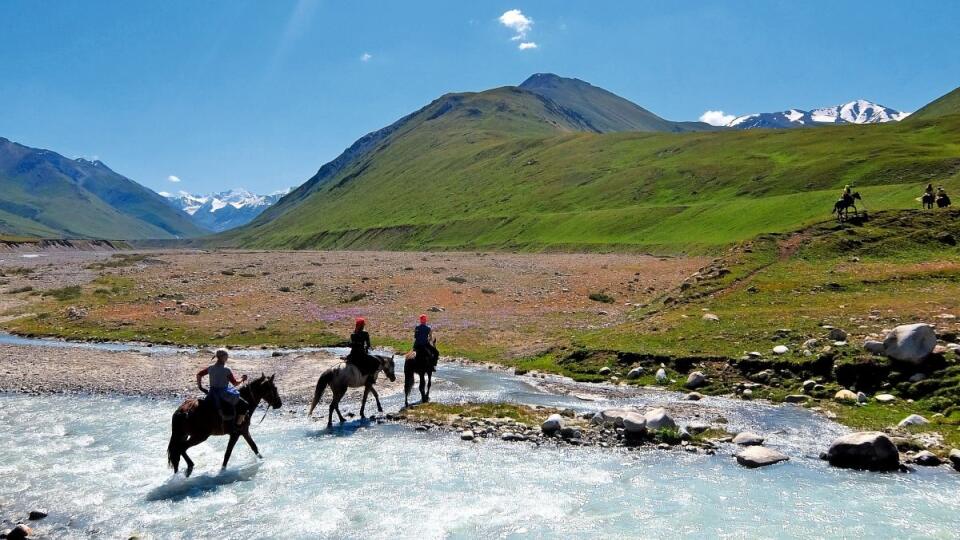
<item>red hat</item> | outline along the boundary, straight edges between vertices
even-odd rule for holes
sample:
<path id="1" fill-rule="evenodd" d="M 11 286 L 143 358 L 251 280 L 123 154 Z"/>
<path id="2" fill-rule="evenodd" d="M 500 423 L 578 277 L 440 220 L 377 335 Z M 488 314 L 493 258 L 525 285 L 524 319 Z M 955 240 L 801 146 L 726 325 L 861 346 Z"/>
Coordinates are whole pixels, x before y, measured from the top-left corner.
<path id="1" fill-rule="evenodd" d="M 360 328 L 364 326 L 366 321 L 363 317 L 357 317 L 355 321 L 357 327 Z"/>
<path id="2" fill-rule="evenodd" d="M 419 317 L 419 321 L 424 324 L 427 322 L 427 317 L 425 314 L 421 314 Z"/>

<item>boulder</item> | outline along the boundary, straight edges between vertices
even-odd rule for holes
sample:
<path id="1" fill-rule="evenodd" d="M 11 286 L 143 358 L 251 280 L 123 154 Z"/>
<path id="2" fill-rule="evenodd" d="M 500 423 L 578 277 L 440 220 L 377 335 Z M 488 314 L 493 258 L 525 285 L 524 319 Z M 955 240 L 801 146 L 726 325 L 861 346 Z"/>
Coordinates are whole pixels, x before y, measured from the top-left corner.
<path id="1" fill-rule="evenodd" d="M 921 323 L 897 326 L 886 336 L 883 342 L 884 348 L 884 354 L 895 360 L 917 364 L 921 363 L 927 356 L 931 354 L 937 344 L 937 337 L 931 325 Z"/>
<path id="2" fill-rule="evenodd" d="M 698 371 L 694 371 L 689 374 L 687 380 L 685 384 L 687 388 L 695 389 L 705 384 L 706 382 L 706 377 L 702 372 Z"/>
<path id="3" fill-rule="evenodd" d="M 864 403 L 868 402 L 868 397 L 865 393 L 861 391 L 862 392 L 857 392 L 857 402 L 860 403 Z"/>
<path id="4" fill-rule="evenodd" d="M 642 367 L 633 367 L 627 374 L 627 379 L 636 379 L 642 376 L 643 372 L 644 371 Z"/>
<path id="5" fill-rule="evenodd" d="M 753 393 L 752 389 L 747 388 L 749 389 L 745 389 L 742 393 L 742 397 L 745 399 L 751 399 L 753 395 Z"/>
<path id="6" fill-rule="evenodd" d="M 49 516 L 48 512 L 44 509 L 34 509 L 29 512 L 28 516 L 28 520 L 34 521 L 41 520 Z"/>
<path id="7" fill-rule="evenodd" d="M 698 392 L 693 391 L 695 392 L 689 392 L 685 397 L 686 400 L 693 401 L 698 401 L 703 398 L 703 395 Z"/>
<path id="8" fill-rule="evenodd" d="M 750 468 L 754 468 L 767 466 L 789 460 L 789 457 L 775 450 L 759 446 L 750 446 L 739 451 L 735 456 L 738 463 L 743 466 Z"/>
<path id="9" fill-rule="evenodd" d="M 559 414 L 552 414 L 543 423 L 541 427 L 543 434 L 552 435 L 561 430 L 564 426 L 564 418 Z"/>
<path id="10" fill-rule="evenodd" d="M 603 367 L 599 370 L 599 374 L 603 376 L 607 376 L 611 373 L 611 369 L 608 367 Z"/>
<path id="11" fill-rule="evenodd" d="M 858 395 L 851 391 L 846 389 L 842 389 L 835 394 L 834 400 L 839 402 L 856 403 L 858 400 Z"/>
<path id="12" fill-rule="evenodd" d="M 667 381 L 667 377 L 666 372 L 664 368 L 659 368 L 657 371 L 655 376 L 656 378 L 657 383 L 662 384 L 666 382 Z"/>
<path id="13" fill-rule="evenodd" d="M 813 391 L 817 384 L 817 382 L 813 380 L 807 380 L 802 383 L 802 387 L 803 391 L 809 393 Z"/>
<path id="14" fill-rule="evenodd" d="M 32 529 L 28 526 L 24 524 L 18 524 L 6 534 L 7 540 L 24 540 L 29 537 L 32 533 Z"/>
<path id="15" fill-rule="evenodd" d="M 706 431 L 710 428 L 710 425 L 704 422 L 694 421 L 690 421 L 686 426 L 687 431 L 692 434 L 697 434 L 702 433 Z"/>
<path id="16" fill-rule="evenodd" d="M 581 431 L 574 427 L 566 426 L 560 429 L 560 436 L 564 439 L 577 439 L 581 438 Z"/>
<path id="17" fill-rule="evenodd" d="M 899 422 L 898 425 L 899 427 L 903 427 L 925 425 L 929 424 L 929 420 L 922 416 L 917 414 L 911 414 Z"/>
<path id="18" fill-rule="evenodd" d="M 803 394 L 795 394 L 793 395 L 789 395 L 785 396 L 784 401 L 788 403 L 804 403 L 810 400 L 810 396 Z"/>
<path id="19" fill-rule="evenodd" d="M 466 430 L 462 432 L 461 431 L 460 436 L 461 440 L 467 441 L 471 441 L 475 439 L 475 435 L 473 431 L 469 430 Z"/>
<path id="20" fill-rule="evenodd" d="M 910 462 L 922 466 L 938 466 L 942 463 L 941 459 L 932 453 L 926 450 L 923 450 L 914 455 Z"/>
<path id="21" fill-rule="evenodd" d="M 823 457 L 833 466 L 843 468 L 877 471 L 891 471 L 898 470 L 900 465 L 899 453 L 894 443 L 886 434 L 879 432 L 858 432 L 845 435 L 835 440 Z"/>
<path id="22" fill-rule="evenodd" d="M 952 449 L 949 454 L 948 458 L 955 470 L 960 471 L 960 449 Z"/>
<path id="23" fill-rule="evenodd" d="M 871 340 L 866 340 L 864 344 L 864 349 L 869 352 L 873 354 L 884 354 L 885 350 L 884 343 L 879 341 Z"/>
<path id="24" fill-rule="evenodd" d="M 623 417 L 623 424 L 624 432 L 628 438 L 638 438 L 644 436 L 647 432 L 646 420 L 644 416 L 638 413 L 630 413 Z"/>
<path id="25" fill-rule="evenodd" d="M 743 446 L 757 446 L 762 445 L 765 439 L 762 437 L 754 433 L 745 431 L 737 434 L 732 441 L 735 444 Z"/>
<path id="26" fill-rule="evenodd" d="M 629 409 L 606 409 L 595 414 L 592 419 L 592 423 L 618 427 L 623 427 L 623 418 L 629 414 L 636 414 L 636 411 Z"/>
<path id="27" fill-rule="evenodd" d="M 716 315 L 711 313 L 705 313 L 702 317 L 703 320 L 711 322 L 719 322 L 720 318 Z"/>
<path id="28" fill-rule="evenodd" d="M 848 334 L 843 330 L 839 328 L 832 328 L 829 333 L 828 336 L 831 341 L 838 341 L 845 342 L 848 338 Z"/>
<path id="29" fill-rule="evenodd" d="M 677 425 L 673 419 L 668 415 L 665 409 L 661 408 L 656 408 L 645 413 L 644 417 L 647 429 L 651 430 L 668 429 L 676 429 Z"/>
<path id="30" fill-rule="evenodd" d="M 778 345 L 773 348 L 773 353 L 777 355 L 781 355 L 785 354 L 789 352 L 789 348 L 783 345 Z"/>
<path id="31" fill-rule="evenodd" d="M 925 374 L 924 373 L 918 372 L 909 377 L 908 381 L 912 383 L 914 383 L 922 381 L 926 379 L 927 378 Z"/>
<path id="32" fill-rule="evenodd" d="M 875 395 L 875 400 L 880 403 L 890 403 L 896 401 L 897 397 L 887 393 L 882 394 Z"/>

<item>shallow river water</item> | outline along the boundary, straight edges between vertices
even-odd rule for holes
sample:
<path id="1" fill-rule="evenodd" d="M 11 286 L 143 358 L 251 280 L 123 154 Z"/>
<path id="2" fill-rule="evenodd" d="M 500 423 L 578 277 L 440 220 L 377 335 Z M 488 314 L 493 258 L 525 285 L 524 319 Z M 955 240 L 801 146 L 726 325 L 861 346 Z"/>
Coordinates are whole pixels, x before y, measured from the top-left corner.
<path id="1" fill-rule="evenodd" d="M 736 465 L 727 447 L 714 456 L 655 450 L 625 451 L 582 448 L 535 448 L 528 444 L 493 441 L 467 443 L 450 434 L 416 432 L 400 425 L 350 423 L 329 433 L 302 414 L 271 414 L 252 431 L 266 459 L 258 462 L 241 440 L 228 471 L 218 471 L 226 439 L 216 439 L 190 450 L 197 465 L 193 478 L 174 477 L 166 466 L 164 454 L 174 402 L 133 398 L 0 395 L 0 429 L 6 443 L 0 465 L 0 507 L 7 519 L 41 506 L 52 514 L 40 524 L 39 533 L 55 536 L 190 538 L 317 537 L 355 538 L 672 537 L 956 537 L 960 528 L 960 475 L 943 468 L 918 470 L 909 474 L 860 473 L 829 468 L 815 457 L 843 428 L 801 409 L 710 398 L 693 405 L 728 417 L 731 426 L 755 429 L 769 436 L 769 444 L 790 454 L 791 462 L 752 471 Z M 615 401 L 587 401 L 540 391 L 535 380 L 471 366 L 445 363 L 435 383 L 435 401 L 496 399 L 593 409 L 624 403 L 650 404 L 679 399 L 668 392 L 647 392 Z M 388 412 L 399 407 L 394 396 L 383 401 Z"/>

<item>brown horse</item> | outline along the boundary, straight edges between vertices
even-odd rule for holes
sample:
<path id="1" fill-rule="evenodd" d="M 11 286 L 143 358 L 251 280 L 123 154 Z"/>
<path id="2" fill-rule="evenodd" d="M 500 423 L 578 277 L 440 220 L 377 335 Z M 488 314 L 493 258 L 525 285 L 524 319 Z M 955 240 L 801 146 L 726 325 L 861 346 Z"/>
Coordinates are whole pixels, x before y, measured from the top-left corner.
<path id="1" fill-rule="evenodd" d="M 315 389 L 315 393 L 308 413 L 308 417 L 312 415 L 315 408 L 319 403 L 328 385 L 333 393 L 329 409 L 327 428 L 332 428 L 332 416 L 335 411 L 341 423 L 346 420 L 339 409 L 339 403 L 349 388 L 365 387 L 361 403 L 360 417 L 365 419 L 364 408 L 369 393 L 373 394 L 379 412 L 383 412 L 378 393 L 373 387 L 381 371 L 385 374 L 390 381 L 395 381 L 395 363 L 392 356 L 376 355 L 370 355 L 378 360 L 378 369 L 365 377 L 355 365 L 347 363 L 341 363 L 324 371 L 319 378 Z"/>
<path id="2" fill-rule="evenodd" d="M 419 355 L 415 349 L 405 355 L 404 372 L 404 395 L 405 407 L 409 407 L 409 394 L 413 387 L 415 380 L 415 376 L 419 376 L 419 390 L 421 398 L 421 403 L 428 403 L 430 400 L 430 391 L 432 384 L 432 373 L 435 371 L 438 358 L 433 358 L 432 351 L 422 351 L 432 353 L 430 354 Z M 430 344 L 435 352 L 436 349 L 436 339 L 433 339 Z"/>
<path id="3" fill-rule="evenodd" d="M 847 220 L 849 216 L 849 209 L 853 207 L 854 214 L 858 216 L 858 211 L 855 205 L 855 200 L 863 200 L 859 192 L 855 192 L 850 195 L 845 195 L 835 203 L 832 213 L 837 215 L 837 219 L 841 223 Z"/>
<path id="4" fill-rule="evenodd" d="M 281 402 L 274 380 L 274 375 L 268 376 L 262 375 L 239 388 L 241 399 L 247 404 L 243 419 L 234 429 L 224 421 L 210 400 L 186 399 L 172 416 L 172 432 L 167 451 L 169 465 L 177 473 L 181 455 L 187 464 L 185 475 L 189 477 L 195 465 L 186 452 L 190 448 L 201 443 L 211 436 L 230 435 L 222 466 L 226 468 L 233 449 L 239 437 L 243 437 L 258 458 L 262 457 L 249 432 L 252 414 L 263 400 L 271 407 L 277 409 L 281 407 Z"/>

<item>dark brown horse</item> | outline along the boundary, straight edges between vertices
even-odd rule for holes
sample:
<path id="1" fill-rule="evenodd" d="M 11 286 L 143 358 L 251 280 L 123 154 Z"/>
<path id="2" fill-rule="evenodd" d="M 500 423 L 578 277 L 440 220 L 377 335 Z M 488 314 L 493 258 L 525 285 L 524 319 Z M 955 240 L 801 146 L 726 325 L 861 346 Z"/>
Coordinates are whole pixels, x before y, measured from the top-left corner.
<path id="1" fill-rule="evenodd" d="M 167 451 L 169 465 L 177 473 L 181 456 L 187 464 L 185 475 L 190 477 L 194 464 L 185 451 L 212 436 L 230 435 L 222 466 L 226 468 L 236 441 L 242 436 L 259 459 L 262 457 L 249 431 L 252 414 L 263 400 L 271 407 L 277 409 L 281 407 L 281 400 L 274 382 L 274 375 L 268 376 L 262 375 L 239 388 L 241 399 L 247 404 L 242 422 L 235 426 L 230 425 L 236 420 L 225 422 L 211 400 L 186 399 L 172 416 L 172 432 Z"/>
<path id="2" fill-rule="evenodd" d="M 935 197 L 933 193 L 929 192 L 925 192 L 921 198 L 922 205 L 924 209 L 932 209 L 935 201 Z"/>
<path id="3" fill-rule="evenodd" d="M 405 407 L 409 406 L 409 394 L 414 384 L 414 377 L 419 375 L 419 390 L 422 403 L 427 403 L 431 400 L 429 396 L 432 383 L 432 374 L 435 370 L 436 362 L 437 359 L 432 358 L 433 354 L 418 354 L 415 350 L 405 354 L 404 371 L 404 387 Z M 432 349 L 436 351 L 436 339 L 431 342 Z"/>
<path id="4" fill-rule="evenodd" d="M 849 215 L 849 209 L 853 207 L 854 214 L 859 215 L 855 204 L 855 200 L 863 200 L 859 192 L 855 192 L 850 195 L 846 195 L 837 201 L 834 206 L 832 213 L 836 214 L 838 221 L 842 223 L 848 219 Z"/>

